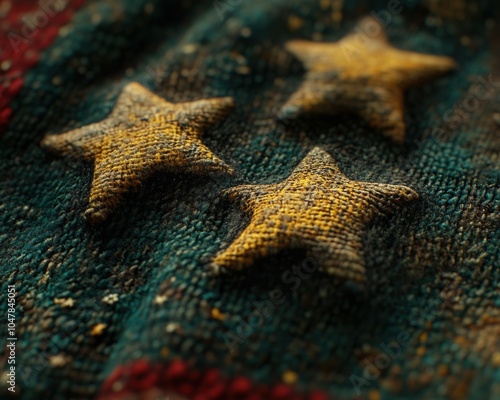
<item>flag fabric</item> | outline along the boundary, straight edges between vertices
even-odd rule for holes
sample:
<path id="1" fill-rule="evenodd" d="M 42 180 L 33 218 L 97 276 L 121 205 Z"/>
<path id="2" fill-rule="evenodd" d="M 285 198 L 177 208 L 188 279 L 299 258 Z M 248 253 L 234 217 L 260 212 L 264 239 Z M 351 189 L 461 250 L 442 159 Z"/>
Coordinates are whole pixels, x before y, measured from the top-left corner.
<path id="1" fill-rule="evenodd" d="M 162 1 L 158 0 L 2 0 L 0 4 L 0 260 L 4 305 L 1 399 L 337 399 L 497 399 L 500 395 L 500 8 L 494 1 L 387 0 L 267 0 Z"/>

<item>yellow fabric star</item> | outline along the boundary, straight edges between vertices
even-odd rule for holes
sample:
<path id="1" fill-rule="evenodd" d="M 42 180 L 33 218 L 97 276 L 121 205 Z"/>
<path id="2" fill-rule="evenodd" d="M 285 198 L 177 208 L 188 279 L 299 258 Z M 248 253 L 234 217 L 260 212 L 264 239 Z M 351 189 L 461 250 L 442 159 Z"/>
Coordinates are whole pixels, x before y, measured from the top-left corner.
<path id="1" fill-rule="evenodd" d="M 324 114 L 352 113 L 360 116 L 369 124 L 397 142 L 404 142 L 405 136 L 404 109 L 404 90 L 456 68 L 456 63 L 451 58 L 423 54 L 401 50 L 391 47 L 378 21 L 371 17 L 363 19 L 353 33 L 334 43 L 320 43 L 301 40 L 288 41 L 285 46 L 292 53 L 303 63 L 307 71 L 304 82 L 285 104 L 280 113 L 282 118 L 290 118 L 309 113 Z"/>
<path id="2" fill-rule="evenodd" d="M 318 261 L 320 270 L 338 277 L 362 282 L 365 278 L 365 270 L 362 255 L 362 241 L 361 236 L 365 225 L 377 215 L 384 215 L 397 209 L 402 203 L 418 198 L 418 194 L 413 190 L 404 186 L 353 181 L 347 178 L 339 169 L 331 156 L 319 148 L 314 148 L 293 171 L 290 177 L 280 183 L 267 185 L 245 185 L 228 189 L 227 193 L 231 199 L 240 199 L 243 210 L 252 215 L 248 226 L 228 248 L 217 255 L 213 262 L 215 268 L 240 269 L 250 266 L 256 259 L 275 254 L 286 248 L 299 248 L 307 250 L 308 255 Z"/>
<path id="3" fill-rule="evenodd" d="M 158 170 L 169 172 L 181 172 L 198 174 L 219 173 L 232 173 L 232 169 L 212 153 L 201 141 L 200 137 L 203 131 L 226 115 L 233 107 L 234 103 L 231 97 L 216 98 L 173 104 L 156 95 L 137 83 L 130 83 L 123 89 L 111 114 L 105 120 L 59 135 L 47 135 L 42 142 L 42 146 L 63 155 L 75 156 L 94 161 L 95 165 L 88 209 L 84 214 L 94 223 L 102 222 L 120 202 L 125 192 L 140 185 L 145 179 Z"/>

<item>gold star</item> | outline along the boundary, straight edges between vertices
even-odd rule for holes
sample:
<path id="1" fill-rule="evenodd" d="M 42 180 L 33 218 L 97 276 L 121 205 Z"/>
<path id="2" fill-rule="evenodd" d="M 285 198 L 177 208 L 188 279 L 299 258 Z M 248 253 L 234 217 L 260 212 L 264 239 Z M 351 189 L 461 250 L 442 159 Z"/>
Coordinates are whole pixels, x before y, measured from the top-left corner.
<path id="1" fill-rule="evenodd" d="M 451 58 L 424 54 L 400 50 L 390 46 L 381 26 L 374 18 L 368 17 L 361 21 L 353 33 L 334 43 L 321 43 L 298 40 L 288 41 L 285 46 L 292 53 L 303 63 L 307 71 L 304 82 L 283 107 L 280 114 L 281 118 L 292 118 L 305 113 L 324 114 L 352 113 L 358 115 L 369 124 L 397 142 L 403 142 L 405 138 L 404 107 L 404 90 L 441 75 L 456 67 L 456 63 Z"/>
<path id="2" fill-rule="evenodd" d="M 256 259 L 275 254 L 286 248 L 303 248 L 318 264 L 320 270 L 335 276 L 362 282 L 365 278 L 365 270 L 362 255 L 362 241 L 361 237 L 364 226 L 377 215 L 387 214 L 397 209 L 402 203 L 418 198 L 418 194 L 413 190 L 404 186 L 353 181 L 344 176 L 330 155 L 319 148 L 314 148 L 293 171 L 290 177 L 280 183 L 267 185 L 245 185 L 228 189 L 227 193 L 231 199 L 238 198 L 241 202 L 243 210 L 251 214 L 251 220 L 248 226 L 230 246 L 215 257 L 213 266 L 238 270 L 251 265 Z"/>
<path id="3" fill-rule="evenodd" d="M 123 90 L 111 114 L 105 120 L 59 135 L 47 135 L 42 142 L 42 146 L 63 155 L 74 156 L 94 161 L 95 165 L 88 208 L 85 214 L 93 223 L 102 222 L 119 203 L 125 192 L 137 187 L 154 172 L 160 170 L 168 172 L 184 172 L 202 175 L 212 173 L 232 173 L 232 169 L 212 153 L 201 141 L 200 137 L 203 131 L 226 115 L 233 107 L 233 98 L 215 98 L 175 104 L 164 100 L 137 83 L 129 83 Z"/>

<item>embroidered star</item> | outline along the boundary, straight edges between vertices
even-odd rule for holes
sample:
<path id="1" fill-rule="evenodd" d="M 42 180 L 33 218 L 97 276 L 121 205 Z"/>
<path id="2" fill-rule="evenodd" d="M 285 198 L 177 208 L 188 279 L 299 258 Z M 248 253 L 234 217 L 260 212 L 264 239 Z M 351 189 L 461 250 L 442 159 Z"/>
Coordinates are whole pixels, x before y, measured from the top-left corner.
<path id="1" fill-rule="evenodd" d="M 42 146 L 63 155 L 80 157 L 94 162 L 94 171 L 88 206 L 85 215 L 94 223 L 102 222 L 120 202 L 126 192 L 141 185 L 143 181 L 156 171 L 192 173 L 202 175 L 212 173 L 232 173 L 232 169 L 212 153 L 200 140 L 202 132 L 225 116 L 233 107 L 233 99 L 228 97 L 207 99 L 177 104 L 171 103 L 156 95 L 137 83 L 130 83 L 123 89 L 111 114 L 105 120 L 59 135 L 47 135 L 42 142 Z"/>
<path id="2" fill-rule="evenodd" d="M 404 142 L 405 136 L 404 107 L 404 90 L 441 75 L 455 68 L 456 64 L 451 58 L 424 54 L 400 50 L 390 46 L 381 26 L 374 18 L 368 17 L 361 21 L 353 33 L 334 43 L 320 43 L 301 40 L 288 41 L 285 46 L 292 53 L 303 63 L 307 71 L 304 82 L 285 104 L 280 113 L 281 118 L 291 118 L 308 113 L 332 115 L 342 113 L 352 113 L 360 116 L 369 124 L 397 142 Z"/>
<path id="3" fill-rule="evenodd" d="M 226 191 L 230 199 L 239 199 L 243 210 L 252 215 L 250 223 L 233 243 L 214 258 L 213 265 L 216 269 L 221 267 L 238 270 L 251 265 L 255 260 L 278 253 L 285 248 L 296 248 L 305 249 L 310 257 L 317 261 L 320 270 L 338 277 L 363 282 L 365 278 L 365 270 L 362 252 L 362 235 L 364 227 L 377 215 L 383 215 L 393 212 L 403 203 L 418 198 L 418 194 L 413 190 L 404 186 L 354 181 L 347 178 L 339 169 L 331 156 L 319 148 L 314 148 L 293 171 L 289 178 L 277 184 L 259 185 L 245 185 L 232 188 Z"/>

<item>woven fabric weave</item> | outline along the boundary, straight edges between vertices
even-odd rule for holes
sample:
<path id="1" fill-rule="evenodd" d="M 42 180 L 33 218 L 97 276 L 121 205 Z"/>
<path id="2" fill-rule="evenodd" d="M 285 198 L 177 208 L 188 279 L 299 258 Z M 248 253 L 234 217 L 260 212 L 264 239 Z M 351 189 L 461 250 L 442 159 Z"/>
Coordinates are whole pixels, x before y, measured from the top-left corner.
<path id="1" fill-rule="evenodd" d="M 16 285 L 16 394 L 8 391 L 9 348 L 3 346 L 0 397 L 31 400 L 192 398 L 197 399 L 497 399 L 500 395 L 500 81 L 500 9 L 495 1 L 401 0 L 395 8 L 392 1 L 256 0 L 252 1 L 68 0 L 63 17 L 48 17 L 39 34 L 52 27 L 51 41 L 42 45 L 16 32 L 38 54 L 37 61 L 19 69 L 23 82 L 10 77 L 0 82 L 11 93 L 0 106 L 0 265 L 2 299 L 7 299 L 8 285 Z M 349 181 L 409 187 L 420 197 L 366 223 L 360 235 L 365 281 L 363 287 L 336 280 L 320 270 L 308 273 L 306 248 L 289 248 L 257 260 L 243 270 L 215 274 L 210 265 L 248 227 L 252 217 L 223 193 L 241 185 L 273 185 L 285 181 L 314 147 L 328 153 Z M 47 135 L 60 135 L 104 120 L 111 114 L 126 86 L 135 81 L 160 98 L 175 104 L 227 97 L 234 98 L 234 109 L 203 131 L 200 141 L 235 173 L 196 175 L 182 169 L 156 170 L 133 186 L 99 225 L 92 225 L 81 215 L 88 209 L 95 164 L 90 160 L 54 155 L 40 145 Z M 370 16 L 379 19 L 392 46 L 401 50 L 452 58 L 459 68 L 404 91 L 405 140 L 399 144 L 354 112 L 284 117 L 279 112 L 308 77 L 305 64 L 286 48 L 291 40 L 335 43 L 353 31 L 361 19 Z M 0 2 L 2 33 L 22 23 L 16 0 Z M 1 320 L 3 344 L 7 341 L 7 315 Z M 13 51 L 0 53 L 0 69 L 10 67 L 4 58 Z M 44 11 L 37 2 L 25 12 Z"/>

